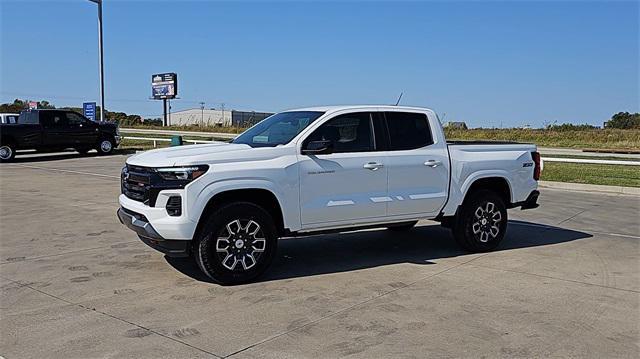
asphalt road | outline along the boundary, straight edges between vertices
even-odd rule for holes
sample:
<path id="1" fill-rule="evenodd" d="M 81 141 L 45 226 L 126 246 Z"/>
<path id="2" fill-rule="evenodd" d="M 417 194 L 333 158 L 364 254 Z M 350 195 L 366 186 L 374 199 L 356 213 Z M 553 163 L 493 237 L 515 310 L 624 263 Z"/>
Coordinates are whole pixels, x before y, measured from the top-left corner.
<path id="1" fill-rule="evenodd" d="M 411 232 L 401 234 L 378 230 L 283 240 L 269 274 L 257 283 L 226 288 L 206 281 L 189 261 L 168 259 L 144 245 L 117 221 L 118 173 L 126 157 L 79 157 L 73 154 L 28 157 L 13 164 L 0 164 L 0 355 L 8 358 L 183 357 L 283 358 L 332 357 L 386 358 L 395 357 L 640 357 L 640 197 L 543 190 L 540 208 L 529 211 L 511 210 L 507 237 L 498 251 L 485 254 L 465 254 L 457 248 L 448 232 L 432 222 L 424 222 Z"/>

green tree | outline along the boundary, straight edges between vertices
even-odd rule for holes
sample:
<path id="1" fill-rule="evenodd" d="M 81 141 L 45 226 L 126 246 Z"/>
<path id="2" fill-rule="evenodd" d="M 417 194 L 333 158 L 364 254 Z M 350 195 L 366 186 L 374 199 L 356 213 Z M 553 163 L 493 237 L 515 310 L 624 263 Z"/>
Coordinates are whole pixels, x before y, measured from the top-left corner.
<path id="1" fill-rule="evenodd" d="M 619 112 L 615 114 L 611 117 L 611 120 L 607 122 L 606 127 L 610 128 L 627 129 L 640 129 L 640 113 Z"/>
<path id="2" fill-rule="evenodd" d="M 592 130 L 597 129 L 597 127 L 592 125 L 586 124 L 577 125 L 575 124 L 565 123 L 560 125 L 556 124 L 549 125 L 545 128 L 548 130 L 559 131 L 573 131 Z"/>
<path id="3" fill-rule="evenodd" d="M 28 109 L 28 105 L 31 100 L 27 100 L 15 99 L 13 103 L 8 103 L 0 104 L 0 112 L 7 113 L 18 113 L 23 110 Z M 47 109 L 52 109 L 56 107 L 50 104 L 47 100 L 37 101 L 38 105 L 38 108 Z"/>

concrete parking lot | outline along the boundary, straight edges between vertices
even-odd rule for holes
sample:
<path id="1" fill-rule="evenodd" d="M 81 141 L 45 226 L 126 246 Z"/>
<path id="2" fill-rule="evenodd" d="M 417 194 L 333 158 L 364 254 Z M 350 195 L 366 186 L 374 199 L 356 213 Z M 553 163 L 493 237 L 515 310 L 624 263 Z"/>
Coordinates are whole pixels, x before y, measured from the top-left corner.
<path id="1" fill-rule="evenodd" d="M 277 258 L 267 276 L 257 283 L 228 287 L 209 283 L 188 260 L 170 260 L 141 243 L 115 216 L 119 191 L 118 174 L 127 156 L 82 157 L 72 154 L 33 156 L 0 166 L 0 287 L 0 354 L 6 358 L 185 357 L 281 358 L 336 357 L 388 358 L 393 357 L 640 357 L 640 197 L 543 190 L 539 209 L 528 211 L 511 210 L 507 237 L 497 252 L 470 255 L 459 250 L 448 231 L 429 221 L 408 233 L 379 230 L 281 240 Z"/>

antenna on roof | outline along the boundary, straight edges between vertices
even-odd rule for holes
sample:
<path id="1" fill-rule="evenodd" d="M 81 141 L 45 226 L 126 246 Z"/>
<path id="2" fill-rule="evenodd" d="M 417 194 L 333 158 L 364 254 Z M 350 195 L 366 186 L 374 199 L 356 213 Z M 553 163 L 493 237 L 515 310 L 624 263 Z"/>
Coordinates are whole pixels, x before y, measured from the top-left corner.
<path id="1" fill-rule="evenodd" d="M 402 97 L 403 96 L 403 92 L 401 92 L 398 98 L 396 104 L 395 102 L 395 106 L 399 106 L 397 105 L 399 104 Z"/>

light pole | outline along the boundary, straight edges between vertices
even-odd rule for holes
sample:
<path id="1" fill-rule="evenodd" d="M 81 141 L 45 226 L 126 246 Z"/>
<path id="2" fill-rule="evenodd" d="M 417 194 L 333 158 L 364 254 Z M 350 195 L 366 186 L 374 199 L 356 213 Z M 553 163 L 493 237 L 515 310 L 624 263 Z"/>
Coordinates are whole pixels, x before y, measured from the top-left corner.
<path id="1" fill-rule="evenodd" d="M 103 52 L 103 41 L 102 18 L 102 0 L 88 0 L 98 5 L 98 27 L 99 31 L 98 35 L 99 49 L 99 56 L 100 78 L 100 121 L 105 121 L 104 114 L 104 75 Z"/>
<path id="2" fill-rule="evenodd" d="M 205 102 L 200 102 L 201 108 L 201 121 L 200 126 L 202 127 L 204 123 L 204 114 Z"/>

